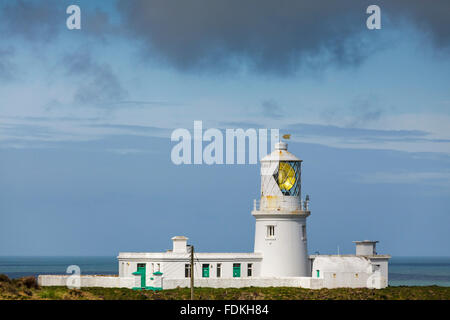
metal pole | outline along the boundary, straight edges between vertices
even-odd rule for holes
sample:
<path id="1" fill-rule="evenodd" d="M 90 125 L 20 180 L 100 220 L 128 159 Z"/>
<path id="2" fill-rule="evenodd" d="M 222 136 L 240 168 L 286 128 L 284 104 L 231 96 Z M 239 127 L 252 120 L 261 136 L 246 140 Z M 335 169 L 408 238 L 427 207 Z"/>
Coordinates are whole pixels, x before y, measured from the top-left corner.
<path id="1" fill-rule="evenodd" d="M 191 245 L 191 249 L 190 266 L 190 288 L 191 300 L 194 300 L 194 247 L 195 246 Z"/>

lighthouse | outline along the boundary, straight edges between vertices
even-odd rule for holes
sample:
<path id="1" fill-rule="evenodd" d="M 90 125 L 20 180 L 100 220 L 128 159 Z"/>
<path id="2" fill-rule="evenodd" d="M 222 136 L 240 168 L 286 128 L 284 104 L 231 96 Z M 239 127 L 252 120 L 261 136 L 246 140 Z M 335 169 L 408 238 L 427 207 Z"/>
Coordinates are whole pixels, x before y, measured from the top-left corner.
<path id="1" fill-rule="evenodd" d="M 260 273 L 261 277 L 304 277 L 311 276 L 311 272 L 307 249 L 306 219 L 310 214 L 308 207 L 308 198 L 303 202 L 301 198 L 301 160 L 287 150 L 287 143 L 281 141 L 275 145 L 275 150 L 261 160 L 261 195 L 258 207 L 256 200 L 252 214 L 255 218 L 255 231 L 254 252 L 263 254 Z"/>
<path id="2" fill-rule="evenodd" d="M 300 287 L 313 289 L 350 287 L 355 288 L 384 288 L 388 286 L 388 262 L 391 256 L 377 253 L 375 246 L 378 241 L 366 240 L 356 242 L 356 254 L 332 255 L 307 255 L 307 233 L 306 220 L 309 215 L 308 196 L 302 202 L 301 193 L 301 160 L 287 150 L 287 144 L 279 141 L 275 146 L 275 150 L 261 160 L 261 189 L 260 200 L 255 202 L 252 214 L 255 218 L 254 252 L 195 252 L 195 259 L 192 244 L 188 245 L 186 236 L 172 236 L 172 248 L 162 252 L 120 252 L 118 258 L 119 276 L 80 276 L 80 287 L 124 287 L 139 290 L 159 290 L 193 286 L 223 288 L 238 287 Z M 66 286 L 72 276 L 62 275 L 39 275 L 38 281 L 41 286 Z"/>

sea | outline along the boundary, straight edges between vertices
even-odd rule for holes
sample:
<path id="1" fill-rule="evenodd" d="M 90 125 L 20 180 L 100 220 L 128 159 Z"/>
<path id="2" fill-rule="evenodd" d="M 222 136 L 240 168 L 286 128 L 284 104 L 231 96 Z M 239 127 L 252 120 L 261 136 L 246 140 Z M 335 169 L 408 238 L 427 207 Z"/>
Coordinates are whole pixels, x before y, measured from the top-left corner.
<path id="1" fill-rule="evenodd" d="M 67 266 L 74 265 L 80 266 L 81 274 L 98 274 L 109 275 L 118 274 L 118 265 L 116 256 L 104 257 L 96 257 L 92 256 L 80 257 L 7 257 L 4 256 L 0 258 L 0 274 L 5 274 L 11 278 L 18 278 L 28 276 L 36 276 L 40 274 L 66 274 Z M 428 286 L 433 285 L 450 287 L 450 257 L 392 257 L 389 262 L 389 286 Z"/>

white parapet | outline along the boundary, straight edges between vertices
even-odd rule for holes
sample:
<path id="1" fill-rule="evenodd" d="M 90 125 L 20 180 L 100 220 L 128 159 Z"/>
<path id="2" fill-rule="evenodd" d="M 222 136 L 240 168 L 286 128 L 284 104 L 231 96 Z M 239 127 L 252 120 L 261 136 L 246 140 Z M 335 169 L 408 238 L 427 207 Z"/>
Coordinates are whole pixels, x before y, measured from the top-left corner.
<path id="1" fill-rule="evenodd" d="M 281 278 L 217 278 L 213 279 L 199 278 L 195 279 L 194 287 L 224 288 L 263 287 L 298 287 L 312 289 L 319 289 L 323 287 L 323 279 L 317 279 L 309 277 L 285 277 Z M 135 287 L 135 278 L 128 278 L 107 276 L 81 275 L 80 287 L 93 287 L 116 288 L 131 288 Z M 67 282 L 70 275 L 38 275 L 38 284 L 42 286 L 67 286 Z M 190 278 L 174 279 L 166 279 L 162 278 L 162 289 L 186 288 L 190 286 Z"/>
<path id="2" fill-rule="evenodd" d="M 226 288 L 262 287 L 295 287 L 311 289 L 319 289 L 323 287 L 323 279 L 316 279 L 309 277 L 285 277 L 281 278 L 244 278 L 238 279 L 234 278 L 208 279 L 201 278 L 195 279 L 194 287 Z M 190 279 L 163 279 L 163 289 L 186 288 L 190 286 Z"/>

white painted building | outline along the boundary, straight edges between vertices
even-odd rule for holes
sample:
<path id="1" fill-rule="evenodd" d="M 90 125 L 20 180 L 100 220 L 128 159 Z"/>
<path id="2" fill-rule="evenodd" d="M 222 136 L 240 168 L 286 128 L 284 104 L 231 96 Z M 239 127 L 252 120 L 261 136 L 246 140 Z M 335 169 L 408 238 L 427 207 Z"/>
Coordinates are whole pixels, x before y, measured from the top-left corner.
<path id="1" fill-rule="evenodd" d="M 210 253 L 194 252 L 194 285 L 208 287 L 289 286 L 317 289 L 322 288 L 355 287 L 384 288 L 388 283 L 388 265 L 389 255 L 377 255 L 376 250 L 376 241 L 356 241 L 356 255 L 307 255 L 307 218 L 310 214 L 308 196 L 302 201 L 301 194 L 301 160 L 287 151 L 287 143 L 280 142 L 275 145 L 275 150 L 261 160 L 261 197 L 259 201 L 255 200 L 252 214 L 256 219 L 255 228 L 254 253 Z M 80 276 L 80 286 L 123 287 L 139 289 L 146 289 L 186 287 L 190 285 L 191 270 L 190 261 L 191 255 L 187 237 L 175 235 L 172 239 L 172 249 L 165 252 L 152 253 L 144 252 L 121 252 L 118 257 L 119 275 L 115 277 L 109 276 Z M 68 276 L 40 275 L 38 280 L 41 285 L 66 285 Z"/>

